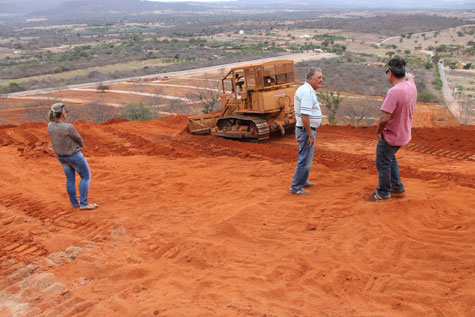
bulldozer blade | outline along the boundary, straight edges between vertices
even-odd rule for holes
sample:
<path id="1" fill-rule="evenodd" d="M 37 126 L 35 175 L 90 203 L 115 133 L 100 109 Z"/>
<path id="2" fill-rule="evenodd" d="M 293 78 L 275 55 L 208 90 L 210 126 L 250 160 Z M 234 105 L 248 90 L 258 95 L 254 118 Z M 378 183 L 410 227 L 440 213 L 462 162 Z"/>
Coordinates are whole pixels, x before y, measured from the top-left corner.
<path id="1" fill-rule="evenodd" d="M 189 117 L 189 124 L 188 129 L 191 134 L 195 134 L 202 135 L 210 134 L 212 128 L 216 126 L 217 121 L 220 116 L 220 113 L 209 113 L 205 114 Z"/>

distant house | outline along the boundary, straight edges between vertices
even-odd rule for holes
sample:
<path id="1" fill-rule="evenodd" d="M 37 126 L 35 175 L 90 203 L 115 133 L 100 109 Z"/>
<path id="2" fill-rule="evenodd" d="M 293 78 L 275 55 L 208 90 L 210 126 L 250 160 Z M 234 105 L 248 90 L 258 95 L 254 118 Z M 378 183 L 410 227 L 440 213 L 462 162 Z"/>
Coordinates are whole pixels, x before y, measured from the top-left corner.
<path id="1" fill-rule="evenodd" d="M 300 39 L 304 39 L 311 38 L 313 37 L 307 34 L 303 35 L 296 36 L 296 38 Z"/>
<path id="2" fill-rule="evenodd" d="M 321 49 L 317 49 L 319 48 L 313 50 L 315 51 L 313 52 L 317 53 L 321 53 L 325 52 Z"/>
<path id="3" fill-rule="evenodd" d="M 240 30 L 239 33 L 239 35 L 244 35 L 245 34 L 244 30 Z"/>

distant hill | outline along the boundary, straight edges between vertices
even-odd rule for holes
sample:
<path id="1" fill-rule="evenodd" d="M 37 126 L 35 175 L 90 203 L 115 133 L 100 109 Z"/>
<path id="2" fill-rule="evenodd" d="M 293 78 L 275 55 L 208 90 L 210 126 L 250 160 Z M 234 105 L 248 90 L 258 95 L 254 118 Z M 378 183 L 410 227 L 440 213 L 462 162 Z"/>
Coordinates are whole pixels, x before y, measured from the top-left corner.
<path id="1" fill-rule="evenodd" d="M 296 1 L 280 0 L 244 0 L 217 2 L 177 2 L 158 2 L 143 0 L 0 0 L 0 14 L 17 14 L 28 15 L 32 17 L 43 17 L 51 19 L 66 18 L 81 18 L 116 15 L 142 14 L 147 12 L 164 10 L 178 13 L 183 12 L 192 12 L 231 8 L 241 9 L 258 8 L 268 9 L 287 8 L 334 10 L 349 9 L 382 9 L 386 8 L 407 9 L 475 9 L 475 2 L 471 0 L 454 0 L 450 1 L 436 0 L 420 0 L 415 3 L 413 0 L 402 0 L 385 2 L 378 0 L 336 0 L 332 1 L 316 0 L 300 0 Z"/>
<path id="2" fill-rule="evenodd" d="M 180 12 L 181 11 L 186 11 L 205 10 L 210 8 L 204 3 L 188 3 L 166 2 L 156 2 L 136 0 L 103 0 L 99 1 L 95 0 L 72 0 L 68 1 L 64 1 L 52 8 L 44 9 L 28 14 L 33 17 L 46 17 L 51 19 L 60 18 L 73 18 L 92 17 L 116 15 L 126 15 L 143 13 L 163 10 Z M 58 0 L 49 0 L 53 2 Z"/>
<path id="3" fill-rule="evenodd" d="M 461 9 L 475 9 L 475 1 L 471 0 L 420 0 L 416 1 L 410 0 L 385 1 L 377 0 L 335 0 L 331 1 L 321 0 L 299 0 L 295 1 L 281 0 L 262 0 L 258 1 L 252 0 L 239 0 L 237 1 L 233 1 L 234 5 L 241 5 L 257 7 L 269 7 L 308 8 L 335 9 L 339 10 L 344 9 L 382 9 L 386 8 L 403 9 L 450 9 L 454 10 Z"/>
<path id="4" fill-rule="evenodd" d="M 28 14 L 40 10 L 48 10 L 53 8 L 65 1 L 63 0 L 40 0 L 42 1 L 34 0 L 0 0 L 0 14 Z"/>

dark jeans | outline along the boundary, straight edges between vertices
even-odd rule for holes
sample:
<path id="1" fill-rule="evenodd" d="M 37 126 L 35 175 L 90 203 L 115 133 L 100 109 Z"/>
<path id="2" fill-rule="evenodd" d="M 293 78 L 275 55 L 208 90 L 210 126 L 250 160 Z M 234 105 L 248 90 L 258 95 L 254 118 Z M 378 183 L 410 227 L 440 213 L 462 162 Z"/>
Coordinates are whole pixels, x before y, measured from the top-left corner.
<path id="1" fill-rule="evenodd" d="M 89 167 L 87 161 L 82 152 L 78 152 L 70 156 L 59 156 L 57 157 L 63 167 L 66 178 L 66 186 L 70 201 L 74 209 L 79 206 L 84 207 L 89 205 L 88 198 L 89 185 L 91 176 Z M 81 178 L 80 185 L 79 183 L 80 202 L 78 202 L 77 198 L 75 182 L 75 177 L 76 171 Z"/>
<path id="2" fill-rule="evenodd" d="M 390 189 L 392 188 L 399 191 L 404 191 L 404 186 L 401 182 L 400 177 L 399 168 L 395 154 L 399 150 L 400 146 L 393 146 L 389 144 L 383 138 L 379 140 L 377 145 L 376 166 L 378 171 L 379 183 L 377 187 L 377 192 L 380 196 L 385 197 L 390 197 Z"/>
<path id="3" fill-rule="evenodd" d="M 297 191 L 301 190 L 303 186 L 307 183 L 310 170 L 312 165 L 317 134 L 316 130 L 312 130 L 315 142 L 312 147 L 309 147 L 308 142 L 309 136 L 306 130 L 297 128 L 295 129 L 296 139 L 298 142 L 298 160 L 297 165 L 294 176 L 292 182 L 291 188 Z"/>

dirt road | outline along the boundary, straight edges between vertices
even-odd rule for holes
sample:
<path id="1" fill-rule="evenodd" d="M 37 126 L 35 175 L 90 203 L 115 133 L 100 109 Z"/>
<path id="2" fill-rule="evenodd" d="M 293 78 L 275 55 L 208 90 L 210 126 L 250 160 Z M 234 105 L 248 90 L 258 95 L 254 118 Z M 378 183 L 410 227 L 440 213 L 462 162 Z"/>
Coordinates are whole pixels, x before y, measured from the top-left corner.
<path id="1" fill-rule="evenodd" d="M 306 60 L 313 60 L 317 59 L 338 57 L 338 55 L 331 53 L 316 54 L 313 52 L 308 53 L 298 53 L 285 55 L 274 57 L 252 60 L 245 62 L 241 62 L 218 65 L 200 68 L 181 71 L 171 72 L 135 77 L 118 79 L 105 81 L 71 85 L 62 87 L 38 89 L 34 90 L 11 93 L 5 96 L 10 98 L 18 96 L 22 96 L 53 93 L 53 92 L 79 88 L 96 87 L 100 84 L 109 84 L 130 81 L 136 81 L 144 79 L 152 79 L 158 76 L 163 77 L 179 77 L 194 76 L 209 73 L 215 73 L 223 69 L 227 69 L 247 63 L 256 63 L 276 60 L 285 59 L 292 60 L 297 63 Z"/>
<path id="2" fill-rule="evenodd" d="M 298 197 L 288 195 L 288 187 L 295 167 L 296 145 L 292 134 L 261 144 L 236 142 L 209 136 L 191 136 L 186 131 L 187 119 L 181 115 L 150 122 L 131 122 L 116 120 L 104 124 L 74 123 L 86 141 L 84 151 L 92 170 L 90 200 L 101 205 L 99 209 L 86 212 L 70 209 L 62 169 L 51 151 L 45 124 L 29 123 L 18 126 L 0 126 L 0 225 L 0 316 L 412 316 L 470 316 L 475 311 L 475 168 L 474 127 L 452 128 L 415 128 L 413 142 L 398 153 L 402 176 L 408 191 L 406 198 L 380 203 L 364 202 L 363 196 L 373 191 L 377 181 L 374 160 L 375 143 L 374 128 L 319 127 L 315 162 L 309 178 L 317 184 L 310 196 Z"/>

